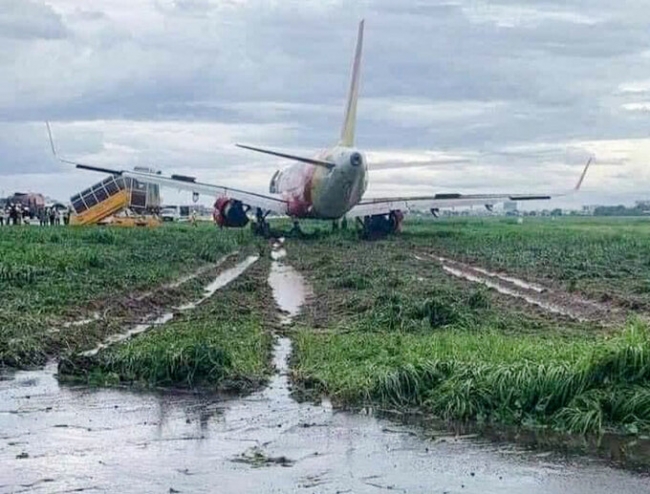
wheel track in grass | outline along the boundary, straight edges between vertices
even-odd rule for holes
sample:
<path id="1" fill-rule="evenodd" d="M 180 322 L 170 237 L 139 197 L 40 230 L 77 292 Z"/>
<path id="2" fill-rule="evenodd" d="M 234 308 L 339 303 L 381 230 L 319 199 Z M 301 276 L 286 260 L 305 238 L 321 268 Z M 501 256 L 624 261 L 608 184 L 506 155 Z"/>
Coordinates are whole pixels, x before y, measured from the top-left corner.
<path id="1" fill-rule="evenodd" d="M 414 254 L 415 259 L 422 262 L 435 261 L 448 275 L 488 287 L 505 296 L 520 300 L 529 305 L 533 305 L 546 312 L 569 318 L 581 322 L 592 322 L 607 326 L 616 326 L 624 323 L 629 315 L 622 308 L 609 304 L 587 299 L 568 292 L 544 286 L 536 282 L 530 282 L 506 273 L 490 271 L 482 267 L 444 257 L 434 253 Z"/>

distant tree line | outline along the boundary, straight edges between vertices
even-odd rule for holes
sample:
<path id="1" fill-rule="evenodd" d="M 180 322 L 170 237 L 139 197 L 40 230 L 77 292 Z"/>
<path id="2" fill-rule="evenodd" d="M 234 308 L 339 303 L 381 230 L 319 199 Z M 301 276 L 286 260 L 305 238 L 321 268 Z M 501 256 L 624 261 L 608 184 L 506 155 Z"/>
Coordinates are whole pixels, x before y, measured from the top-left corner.
<path id="1" fill-rule="evenodd" d="M 644 206 L 639 205 L 634 207 L 628 207 L 621 205 L 615 206 L 599 206 L 594 209 L 593 216 L 642 216 L 650 214 L 650 211 Z"/>

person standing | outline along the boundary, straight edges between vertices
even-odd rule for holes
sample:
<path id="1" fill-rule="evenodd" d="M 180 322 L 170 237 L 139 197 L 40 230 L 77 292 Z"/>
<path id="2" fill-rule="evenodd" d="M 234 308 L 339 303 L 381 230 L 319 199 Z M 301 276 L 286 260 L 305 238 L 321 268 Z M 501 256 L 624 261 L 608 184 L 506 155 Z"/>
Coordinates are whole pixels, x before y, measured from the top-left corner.
<path id="1" fill-rule="evenodd" d="M 9 214 L 11 221 L 12 225 L 18 225 L 19 223 L 19 213 L 17 205 L 12 203 L 10 207 L 10 211 Z"/>
<path id="2" fill-rule="evenodd" d="M 0 209 L 0 226 L 4 226 L 5 218 L 5 211 L 4 206 L 1 206 Z"/>

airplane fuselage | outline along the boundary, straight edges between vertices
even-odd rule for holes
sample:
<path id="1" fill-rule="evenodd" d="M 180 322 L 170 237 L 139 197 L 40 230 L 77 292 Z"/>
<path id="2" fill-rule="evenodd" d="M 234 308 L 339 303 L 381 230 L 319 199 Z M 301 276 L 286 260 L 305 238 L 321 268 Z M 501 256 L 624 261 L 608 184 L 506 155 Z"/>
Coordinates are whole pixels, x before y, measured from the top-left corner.
<path id="1" fill-rule="evenodd" d="M 295 164 L 276 172 L 272 179 L 270 189 L 272 193 L 281 194 L 288 204 L 288 214 L 295 218 L 338 219 L 342 217 L 360 201 L 366 190 L 368 181 L 367 162 L 363 153 L 356 149 L 347 147 L 337 146 L 318 155 L 317 159 L 324 160 L 336 164 L 330 169 L 323 167 L 300 163 Z"/>

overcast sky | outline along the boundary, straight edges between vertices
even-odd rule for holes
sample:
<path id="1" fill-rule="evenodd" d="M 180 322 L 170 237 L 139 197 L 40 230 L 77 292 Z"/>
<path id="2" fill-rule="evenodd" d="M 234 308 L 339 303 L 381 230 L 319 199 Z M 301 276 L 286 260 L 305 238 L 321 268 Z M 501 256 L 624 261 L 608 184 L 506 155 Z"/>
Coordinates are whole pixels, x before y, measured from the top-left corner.
<path id="1" fill-rule="evenodd" d="M 0 194 L 31 190 L 64 200 L 102 177 L 57 163 L 51 155 L 43 120 L 51 120 L 60 153 L 69 159 L 118 168 L 147 165 L 169 172 L 198 176 L 202 181 L 267 192 L 269 177 L 282 162 L 233 147 L 236 141 L 310 154 L 335 143 L 339 134 L 358 20 L 366 19 L 361 97 L 358 110 L 357 145 L 369 153 L 371 175 L 368 196 L 465 192 L 543 192 L 572 188 L 588 156 L 597 158 L 584 183 L 584 194 L 552 204 L 632 203 L 636 199 L 650 199 L 650 11 L 646 0 L 549 0 L 525 1 L 261 0 L 0 0 Z M 164 193 L 168 202 L 189 201 L 187 194 Z"/>

